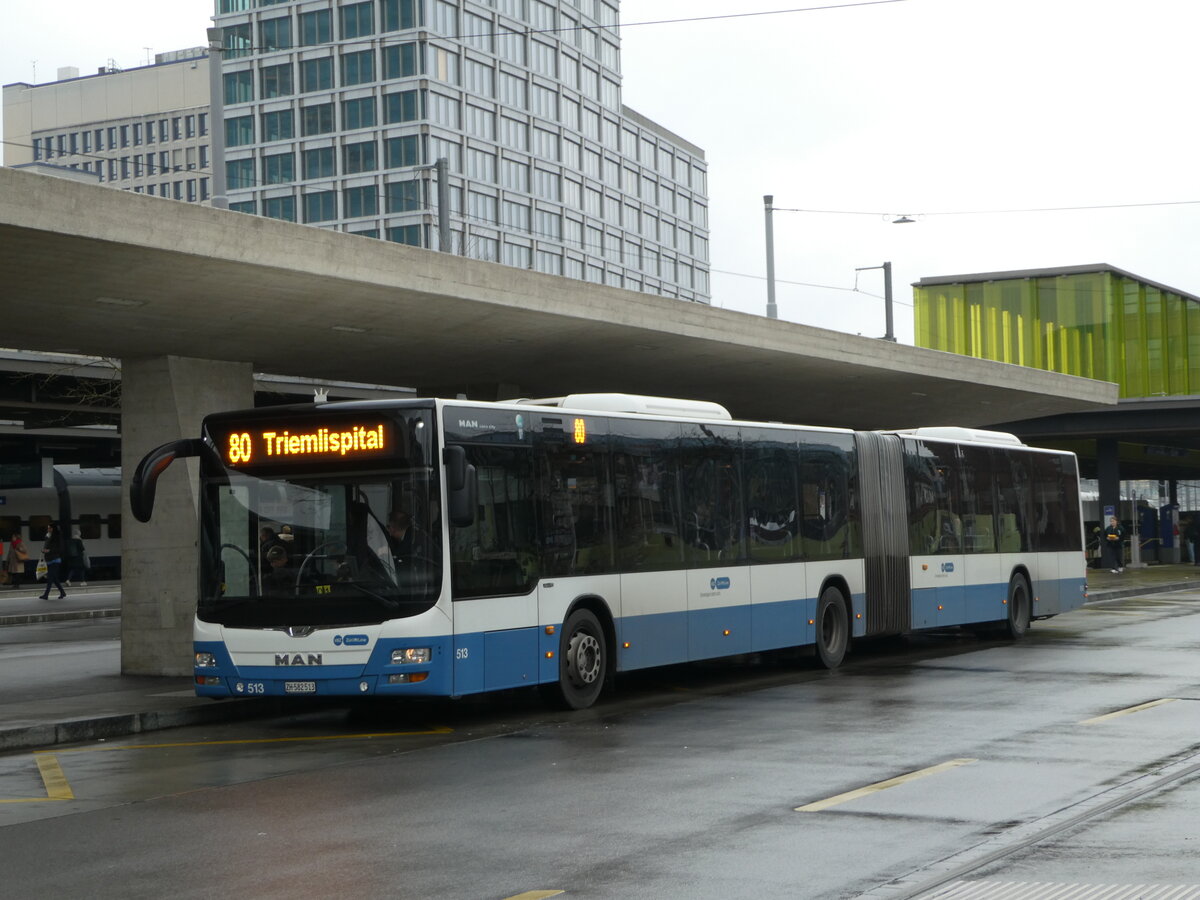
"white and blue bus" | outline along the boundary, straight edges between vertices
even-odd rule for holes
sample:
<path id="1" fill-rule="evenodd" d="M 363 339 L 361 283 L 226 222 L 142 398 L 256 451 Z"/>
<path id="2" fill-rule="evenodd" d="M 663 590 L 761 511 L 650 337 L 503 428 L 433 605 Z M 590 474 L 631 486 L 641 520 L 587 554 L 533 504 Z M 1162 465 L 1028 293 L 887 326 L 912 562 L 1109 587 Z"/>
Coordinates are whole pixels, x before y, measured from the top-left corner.
<path id="1" fill-rule="evenodd" d="M 589 707 L 616 672 L 783 648 L 808 647 L 826 667 L 839 666 L 853 638 L 956 626 L 980 627 L 1020 638 L 1032 622 L 1081 606 L 1086 595 L 1077 465 L 1073 454 L 1027 447 L 1011 435 L 957 428 L 867 432 L 735 421 L 717 404 L 612 393 L 503 403 L 438 400 L 367 401 L 256 409 L 208 416 L 201 438 L 167 444 L 145 457 L 132 481 L 132 509 L 141 522 L 150 519 L 156 478 L 175 457 L 201 457 L 200 581 L 194 645 L 196 693 L 214 697 L 293 694 L 324 695 L 456 696 L 534 685 L 568 708 Z"/>

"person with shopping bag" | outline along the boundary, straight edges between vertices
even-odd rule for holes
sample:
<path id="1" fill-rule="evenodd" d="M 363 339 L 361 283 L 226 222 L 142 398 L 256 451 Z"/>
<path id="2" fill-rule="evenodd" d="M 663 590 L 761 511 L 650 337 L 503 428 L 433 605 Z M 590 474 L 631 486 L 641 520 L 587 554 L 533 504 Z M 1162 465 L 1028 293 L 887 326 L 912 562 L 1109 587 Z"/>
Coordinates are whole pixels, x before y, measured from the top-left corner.
<path id="1" fill-rule="evenodd" d="M 47 567 L 45 589 L 39 599 L 49 600 L 49 593 L 52 587 L 57 587 L 59 591 L 58 599 L 62 599 L 66 596 L 60 573 L 64 551 L 64 544 L 61 532 L 55 522 L 47 526 L 46 538 L 42 550 L 42 555 Z"/>

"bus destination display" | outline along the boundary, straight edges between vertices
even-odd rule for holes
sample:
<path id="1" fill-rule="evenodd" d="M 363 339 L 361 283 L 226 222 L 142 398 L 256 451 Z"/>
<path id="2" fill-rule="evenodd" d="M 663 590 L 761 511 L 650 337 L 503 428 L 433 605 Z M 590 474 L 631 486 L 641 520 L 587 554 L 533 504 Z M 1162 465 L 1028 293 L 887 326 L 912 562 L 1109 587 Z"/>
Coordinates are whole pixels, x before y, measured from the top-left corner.
<path id="1" fill-rule="evenodd" d="M 350 460 L 388 456 L 395 452 L 393 426 L 390 422 L 331 422 L 326 425 L 312 425 L 294 430 L 282 424 L 273 424 L 269 427 L 235 428 L 213 434 L 224 463 L 232 467 L 250 467 L 319 461 Z"/>

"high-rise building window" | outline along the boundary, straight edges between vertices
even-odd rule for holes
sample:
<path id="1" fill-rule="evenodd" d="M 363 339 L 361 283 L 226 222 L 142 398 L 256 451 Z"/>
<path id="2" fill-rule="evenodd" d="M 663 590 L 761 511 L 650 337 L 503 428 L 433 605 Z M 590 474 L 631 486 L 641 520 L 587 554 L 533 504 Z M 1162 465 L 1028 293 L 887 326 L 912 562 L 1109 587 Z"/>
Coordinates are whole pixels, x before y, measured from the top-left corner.
<path id="1" fill-rule="evenodd" d="M 255 200 L 252 199 L 247 201 L 230 202 L 228 207 L 231 211 L 254 215 L 257 214 L 257 205 Z"/>
<path id="2" fill-rule="evenodd" d="M 418 63 L 418 45 L 413 41 L 400 44 L 386 45 L 383 50 L 383 78 L 390 79 L 413 76 L 420 74 Z"/>
<path id="3" fill-rule="evenodd" d="M 417 165 L 421 164 L 419 149 L 419 136 L 414 135 L 385 139 L 385 163 L 387 168 L 399 168 Z"/>
<path id="4" fill-rule="evenodd" d="M 385 111 L 384 121 L 389 124 L 412 121 L 416 120 L 421 117 L 420 111 L 419 92 L 415 90 L 408 90 L 384 95 Z"/>
<path id="5" fill-rule="evenodd" d="M 421 226 L 417 225 L 405 225 L 407 226 L 391 227 L 387 229 L 387 238 L 389 241 L 418 247 L 422 246 L 421 235 Z"/>
<path id="6" fill-rule="evenodd" d="M 303 12 L 299 14 L 300 43 L 304 46 L 311 46 L 327 44 L 332 42 L 332 14 L 330 10 L 326 9 L 310 12 Z"/>
<path id="7" fill-rule="evenodd" d="M 260 24 L 260 51 L 271 51 L 288 49 L 292 48 L 291 20 L 290 15 L 276 18 L 263 20 Z"/>
<path id="8" fill-rule="evenodd" d="M 305 149 L 302 154 L 303 176 L 306 180 L 311 179 L 332 177 L 336 174 L 335 165 L 335 149 L 332 147 Z"/>
<path id="9" fill-rule="evenodd" d="M 554 6 L 539 0 L 530 0 L 530 21 L 533 26 L 534 30 L 551 31 L 556 27 Z"/>
<path id="10" fill-rule="evenodd" d="M 226 163 L 226 176 L 229 189 L 243 189 L 255 187 L 254 166 L 254 161 L 251 157 L 246 159 L 231 160 Z"/>
<path id="11" fill-rule="evenodd" d="M 262 141 L 267 142 L 294 138 L 294 115 L 291 109 L 262 113 Z"/>
<path id="12" fill-rule="evenodd" d="M 352 174 L 362 172 L 374 171 L 378 168 L 377 153 L 377 145 L 375 140 L 360 142 L 345 145 L 343 149 L 343 173 Z"/>
<path id="13" fill-rule="evenodd" d="M 463 25 L 462 42 L 468 46 L 488 52 L 493 52 L 493 38 L 495 29 L 491 20 L 470 12 L 463 12 Z M 446 32 L 452 35 L 456 33 L 452 29 Z"/>
<path id="14" fill-rule="evenodd" d="M 444 35 L 458 35 L 457 18 L 458 9 L 456 5 L 445 0 L 435 0 L 434 13 L 434 31 Z"/>
<path id="15" fill-rule="evenodd" d="M 422 206 L 421 199 L 421 181 L 411 181 L 393 182 L 386 185 L 386 209 L 388 213 L 394 213 L 420 210 Z"/>
<path id="16" fill-rule="evenodd" d="M 294 196 L 288 196 L 263 199 L 263 215 L 267 217 L 294 222 L 296 221 L 296 206 Z"/>
<path id="17" fill-rule="evenodd" d="M 345 215 L 348 219 L 376 215 L 378 211 L 378 194 L 375 185 L 368 185 L 348 188 L 343 191 Z"/>
<path id="18" fill-rule="evenodd" d="M 261 86 L 263 99 L 288 96 L 294 92 L 292 67 L 290 63 L 280 64 L 281 65 L 265 66 L 261 69 Z"/>
<path id="19" fill-rule="evenodd" d="M 351 39 L 374 34 L 374 12 L 372 0 L 340 7 L 341 39 Z"/>
<path id="20" fill-rule="evenodd" d="M 229 25 L 223 27 L 223 59 L 227 60 L 241 58 L 251 55 L 253 43 L 251 36 L 251 27 L 249 23 Z"/>
<path id="21" fill-rule="evenodd" d="M 254 143 L 253 115 L 247 115 L 225 120 L 225 145 L 230 148 Z"/>
<path id="22" fill-rule="evenodd" d="M 310 92 L 333 89 L 333 61 L 331 56 L 314 59 L 304 60 L 300 63 L 300 86 L 301 92 Z"/>
<path id="23" fill-rule="evenodd" d="M 526 47 L 524 34 L 499 24 L 496 28 L 497 35 L 496 44 L 496 53 L 500 58 L 519 65 L 526 65 Z"/>
<path id="24" fill-rule="evenodd" d="M 374 62 L 374 50 L 365 50 L 355 52 L 343 53 L 341 57 L 341 73 L 342 85 L 346 86 L 375 81 Z"/>
<path id="25" fill-rule="evenodd" d="M 302 108 L 302 136 L 310 136 L 334 132 L 334 111 L 332 103 L 326 103 Z"/>
<path id="26" fill-rule="evenodd" d="M 224 73 L 225 105 L 230 105 L 252 101 L 254 97 L 253 92 L 253 72 L 249 70 L 236 72 Z M 160 136 L 162 141 L 168 140 L 165 134 Z"/>
<path id="27" fill-rule="evenodd" d="M 336 192 L 332 191 L 315 192 L 303 195 L 304 209 L 304 221 L 308 223 L 329 221 L 337 218 Z"/>
<path id="28" fill-rule="evenodd" d="M 376 105 L 374 97 L 364 97 L 356 99 L 343 101 L 342 107 L 344 131 L 376 126 Z"/>
<path id="29" fill-rule="evenodd" d="M 411 29 L 419 26 L 419 8 L 417 0 L 382 0 L 382 30 L 386 32 Z"/>
<path id="30" fill-rule="evenodd" d="M 294 153 L 288 152 L 270 155 L 262 157 L 263 167 L 263 184 L 282 184 L 289 183 L 295 180 L 295 158 Z"/>

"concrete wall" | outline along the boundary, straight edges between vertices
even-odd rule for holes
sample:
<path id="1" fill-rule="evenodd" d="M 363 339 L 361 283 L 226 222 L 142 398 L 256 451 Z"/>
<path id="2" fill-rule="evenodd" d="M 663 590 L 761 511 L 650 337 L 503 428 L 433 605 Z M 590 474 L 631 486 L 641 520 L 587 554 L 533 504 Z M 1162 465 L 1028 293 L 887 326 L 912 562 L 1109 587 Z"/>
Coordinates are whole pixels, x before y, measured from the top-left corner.
<path id="1" fill-rule="evenodd" d="M 159 481 L 154 514 L 149 524 L 138 523 L 130 513 L 128 496 L 123 497 L 122 673 L 140 675 L 190 675 L 192 671 L 191 637 L 198 585 L 198 460 L 173 464 Z M 251 364 L 174 357 L 122 359 L 123 377 L 122 411 L 122 468 L 130 475 L 146 452 L 168 441 L 199 436 L 202 418 L 212 412 L 254 406 Z"/>

